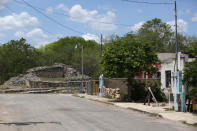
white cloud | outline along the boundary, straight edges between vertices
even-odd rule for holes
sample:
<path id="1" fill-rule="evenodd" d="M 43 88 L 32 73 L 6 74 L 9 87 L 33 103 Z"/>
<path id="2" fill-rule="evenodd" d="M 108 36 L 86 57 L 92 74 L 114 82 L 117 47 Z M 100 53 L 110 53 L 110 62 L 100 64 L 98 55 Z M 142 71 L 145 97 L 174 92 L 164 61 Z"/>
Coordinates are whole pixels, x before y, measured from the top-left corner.
<path id="1" fill-rule="evenodd" d="M 178 11 L 178 15 L 188 15 L 192 12 L 191 11 L 190 9 L 186 9 L 184 10 L 180 10 Z"/>
<path id="2" fill-rule="evenodd" d="M 3 9 L 5 4 L 11 1 L 12 0 L 0 0 L 0 9 Z"/>
<path id="3" fill-rule="evenodd" d="M 135 25 L 131 27 L 131 31 L 135 32 L 136 33 L 142 26 L 142 25 L 146 22 L 142 21 L 136 24 L 133 24 Z"/>
<path id="4" fill-rule="evenodd" d="M 11 14 L 13 15 L 3 16 L 5 17 L 0 17 L 0 29 L 3 30 L 10 30 L 28 27 L 33 26 L 37 26 L 38 24 L 39 23 L 37 18 L 35 17 L 30 16 L 27 12 L 23 12 L 19 14 L 13 13 Z"/>
<path id="5" fill-rule="evenodd" d="M 75 5 L 69 10 L 70 20 L 80 23 L 85 23 L 89 24 L 91 28 L 96 30 L 103 31 L 108 31 L 115 30 L 117 28 L 115 24 L 113 24 L 116 17 L 115 13 L 111 11 L 107 11 L 107 13 L 105 14 L 99 14 L 97 10 L 94 10 L 90 11 L 86 9 L 84 9 L 80 6 L 82 5 Z M 113 23 L 111 24 L 105 24 L 107 23 Z"/>
<path id="6" fill-rule="evenodd" d="M 46 12 L 49 14 L 53 13 L 53 8 L 52 7 L 48 7 L 47 9 L 46 7 Z"/>
<path id="7" fill-rule="evenodd" d="M 195 13 L 193 17 L 191 19 L 192 21 L 197 22 L 197 13 Z"/>
<path id="8" fill-rule="evenodd" d="M 36 45 L 35 44 L 35 48 L 38 48 L 47 44 L 51 43 L 53 41 L 42 40 L 44 41 L 38 41 Z"/>
<path id="9" fill-rule="evenodd" d="M 191 10 L 189 9 L 187 9 L 185 10 L 186 14 L 190 14 L 191 12 Z"/>
<path id="10" fill-rule="evenodd" d="M 135 10 L 139 13 L 143 13 L 143 10 L 139 9 L 137 9 Z"/>
<path id="11" fill-rule="evenodd" d="M 21 38 L 19 37 L 25 37 L 25 33 L 20 31 L 18 31 L 14 33 L 14 36 Z"/>
<path id="12" fill-rule="evenodd" d="M 186 33 L 187 31 L 188 26 L 187 22 L 182 19 L 178 19 L 177 22 L 177 26 L 178 30 L 177 28 L 178 32 L 182 33 Z M 174 27 L 175 23 L 174 21 L 170 21 L 166 23 L 170 25 L 172 30 L 175 31 L 175 25 Z"/>
<path id="13" fill-rule="evenodd" d="M 5 37 L 5 34 L 1 33 L 0 34 L 0 39 Z"/>
<path id="14" fill-rule="evenodd" d="M 50 41 L 54 41 L 54 40 L 53 36 L 49 36 L 43 32 L 43 30 L 39 28 L 36 28 L 28 32 L 20 32 L 22 31 L 15 32 L 14 36 L 21 38 L 21 37 L 28 38 L 28 40 L 30 40 L 33 44 L 34 42 L 35 47 L 37 48 L 42 45 L 44 45 L 48 43 L 50 43 Z"/>
<path id="15" fill-rule="evenodd" d="M 26 34 L 26 36 L 34 39 L 41 39 L 46 38 L 49 36 L 45 34 L 42 30 L 43 29 L 37 28 L 36 28 Z"/>
<path id="16" fill-rule="evenodd" d="M 96 35 L 88 33 L 83 35 L 82 34 L 82 38 L 84 38 L 86 40 L 93 40 L 97 42 L 98 43 L 100 43 L 100 38 Z"/>
<path id="17" fill-rule="evenodd" d="M 59 9 L 65 11 L 69 11 L 69 8 L 65 5 L 62 3 L 58 5 L 57 4 L 56 9 Z"/>

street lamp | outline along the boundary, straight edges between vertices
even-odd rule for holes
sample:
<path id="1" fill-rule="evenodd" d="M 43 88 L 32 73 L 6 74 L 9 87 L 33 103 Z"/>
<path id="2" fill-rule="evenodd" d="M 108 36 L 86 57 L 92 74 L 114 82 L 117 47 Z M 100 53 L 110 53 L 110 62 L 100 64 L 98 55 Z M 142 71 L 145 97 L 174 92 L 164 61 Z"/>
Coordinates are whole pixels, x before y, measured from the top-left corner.
<path id="1" fill-rule="evenodd" d="M 83 85 L 83 78 L 84 74 L 83 69 L 83 44 L 81 44 L 81 72 L 82 73 L 81 84 L 80 93 L 82 93 Z M 76 49 L 79 44 L 80 46 L 80 43 L 78 43 L 75 47 Z"/>

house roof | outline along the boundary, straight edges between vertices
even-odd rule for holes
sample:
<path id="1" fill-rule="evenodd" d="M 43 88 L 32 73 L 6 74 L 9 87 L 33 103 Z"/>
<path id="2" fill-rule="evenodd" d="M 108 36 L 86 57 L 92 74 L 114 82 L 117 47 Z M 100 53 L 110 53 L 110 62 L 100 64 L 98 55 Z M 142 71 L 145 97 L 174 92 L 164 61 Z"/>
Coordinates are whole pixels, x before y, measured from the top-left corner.
<path id="1" fill-rule="evenodd" d="M 176 53 L 157 53 L 157 55 L 160 61 L 163 62 L 171 62 L 175 60 L 176 58 Z M 186 54 L 181 54 L 181 58 L 183 58 L 188 59 L 188 55 Z"/>

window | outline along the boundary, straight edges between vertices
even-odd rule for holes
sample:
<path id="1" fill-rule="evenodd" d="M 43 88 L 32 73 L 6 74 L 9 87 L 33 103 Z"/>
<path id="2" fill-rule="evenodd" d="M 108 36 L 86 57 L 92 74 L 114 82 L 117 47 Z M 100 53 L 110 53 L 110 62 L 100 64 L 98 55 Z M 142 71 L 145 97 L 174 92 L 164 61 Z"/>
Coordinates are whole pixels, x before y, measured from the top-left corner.
<path id="1" fill-rule="evenodd" d="M 143 78 L 146 79 L 146 72 L 143 72 Z"/>
<path id="2" fill-rule="evenodd" d="M 172 71 L 169 70 L 165 71 L 166 80 L 165 78 L 166 82 L 166 86 L 168 89 L 171 85 L 171 72 Z"/>
<path id="3" fill-rule="evenodd" d="M 156 78 L 159 79 L 161 78 L 161 72 L 157 72 L 156 74 Z"/>

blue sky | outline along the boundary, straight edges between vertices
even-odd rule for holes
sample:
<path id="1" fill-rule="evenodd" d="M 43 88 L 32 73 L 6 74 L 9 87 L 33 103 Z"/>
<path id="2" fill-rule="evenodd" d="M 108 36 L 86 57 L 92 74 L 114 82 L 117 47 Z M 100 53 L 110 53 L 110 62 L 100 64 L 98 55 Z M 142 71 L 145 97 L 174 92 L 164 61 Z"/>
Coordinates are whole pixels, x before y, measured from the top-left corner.
<path id="1" fill-rule="evenodd" d="M 116 34 L 121 36 L 125 34 L 130 31 L 136 32 L 140 27 L 143 23 L 154 18 L 160 18 L 163 22 L 167 22 L 169 24 L 173 27 L 174 23 L 174 5 L 154 5 L 131 3 L 125 1 L 119 0 L 24 0 L 52 19 L 57 23 L 53 22 L 30 7 L 25 4 L 22 0 L 0 0 L 0 43 L 5 43 L 13 39 L 18 39 L 24 37 L 27 41 L 27 42 L 36 47 L 55 41 L 62 37 L 69 36 L 81 36 L 87 39 L 93 39 L 99 42 L 99 37 L 98 37 L 101 33 L 105 36 L 112 34 Z M 183 34 L 189 36 L 197 36 L 197 0 L 177 0 L 178 18 L 178 31 Z M 173 3 L 175 0 L 135 0 L 137 1 L 162 2 Z M 62 26 L 58 25 L 61 24 Z"/>

